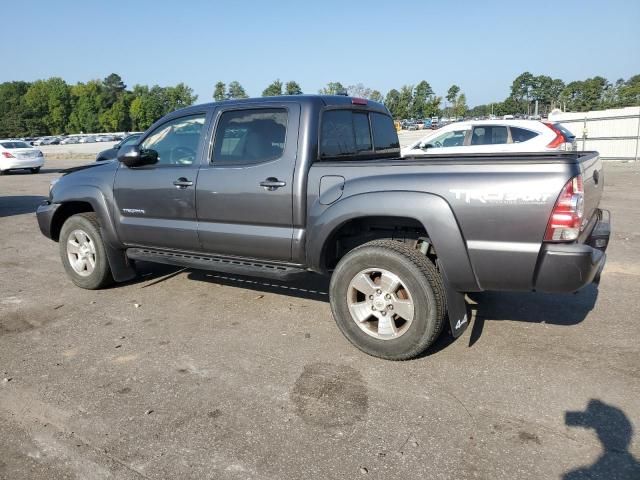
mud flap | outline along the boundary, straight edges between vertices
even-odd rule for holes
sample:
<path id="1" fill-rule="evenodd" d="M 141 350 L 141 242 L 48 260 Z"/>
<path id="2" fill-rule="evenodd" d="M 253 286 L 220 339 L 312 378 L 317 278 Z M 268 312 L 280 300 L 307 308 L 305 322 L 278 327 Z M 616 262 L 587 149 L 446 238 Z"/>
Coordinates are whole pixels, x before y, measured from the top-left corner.
<path id="1" fill-rule="evenodd" d="M 105 250 L 107 258 L 113 278 L 117 282 L 124 282 L 135 278 L 136 272 L 131 263 L 126 255 L 124 250 L 117 249 L 105 244 Z"/>
<path id="2" fill-rule="evenodd" d="M 439 264 L 439 270 L 443 278 L 446 294 L 447 308 L 451 331 L 454 338 L 456 338 L 463 334 L 469 324 L 469 319 L 466 301 L 463 293 L 459 292 L 452 288 L 443 267 Z"/>

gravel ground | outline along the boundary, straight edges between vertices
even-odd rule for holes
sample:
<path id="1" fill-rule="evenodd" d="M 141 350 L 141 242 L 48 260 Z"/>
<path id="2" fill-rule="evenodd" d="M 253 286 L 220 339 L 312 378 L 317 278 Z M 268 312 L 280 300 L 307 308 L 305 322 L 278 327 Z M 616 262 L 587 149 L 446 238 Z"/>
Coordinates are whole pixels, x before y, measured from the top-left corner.
<path id="1" fill-rule="evenodd" d="M 138 280 L 99 292 L 76 289 L 65 276 L 58 254 L 58 245 L 40 236 L 33 213 L 58 169 L 78 162 L 51 160 L 40 175 L 14 174 L 0 177 L 0 479 L 8 479 L 321 479 L 639 479 L 640 438 L 635 433 L 640 425 L 640 321 L 636 306 L 640 285 L 640 167 L 629 164 L 608 163 L 603 204 L 612 211 L 614 234 L 601 284 L 568 296 L 518 293 L 485 293 L 472 295 L 473 323 L 464 335 L 455 341 L 445 334 L 424 358 L 399 364 L 368 357 L 351 346 L 335 327 L 327 300 L 326 281 L 311 275 L 286 284 L 142 263 Z"/>

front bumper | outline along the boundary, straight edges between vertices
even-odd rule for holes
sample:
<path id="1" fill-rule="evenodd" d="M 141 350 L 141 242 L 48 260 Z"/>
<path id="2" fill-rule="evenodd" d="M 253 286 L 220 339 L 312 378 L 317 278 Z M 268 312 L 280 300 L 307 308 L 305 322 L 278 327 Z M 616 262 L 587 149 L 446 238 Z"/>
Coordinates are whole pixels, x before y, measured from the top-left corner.
<path id="1" fill-rule="evenodd" d="M 43 235 L 51 239 L 58 240 L 53 238 L 52 234 L 51 229 L 53 218 L 57 210 L 60 206 L 60 204 L 53 203 L 46 201 L 37 207 L 36 214 L 38 222 L 39 227 Z"/>
<path id="2" fill-rule="evenodd" d="M 0 169 L 4 171 L 7 170 L 14 170 L 21 169 L 38 168 L 44 166 L 44 157 L 36 157 L 32 158 L 27 158 L 23 159 L 19 158 L 3 158 L 0 162 Z"/>
<path id="3" fill-rule="evenodd" d="M 598 214 L 598 219 L 592 231 L 584 243 L 564 244 L 544 244 L 539 255 L 536 271 L 535 286 L 535 291 L 564 293 L 576 291 L 593 282 L 598 282 L 606 261 L 606 256 L 605 252 L 609 242 L 610 234 L 610 212 L 602 209 Z"/>

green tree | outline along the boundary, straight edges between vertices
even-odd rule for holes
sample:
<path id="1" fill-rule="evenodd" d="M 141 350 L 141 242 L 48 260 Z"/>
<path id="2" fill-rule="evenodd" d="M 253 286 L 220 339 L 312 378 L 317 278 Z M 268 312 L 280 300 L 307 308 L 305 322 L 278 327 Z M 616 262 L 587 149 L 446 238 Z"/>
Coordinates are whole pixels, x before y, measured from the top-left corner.
<path id="1" fill-rule="evenodd" d="M 400 119 L 399 111 L 400 99 L 400 92 L 395 89 L 391 89 L 387 94 L 385 98 L 384 103 L 387 108 L 395 119 Z"/>
<path id="2" fill-rule="evenodd" d="M 319 94 L 324 95 L 335 95 L 339 93 L 342 93 L 346 91 L 345 87 L 339 82 L 329 82 L 326 87 L 323 88 L 319 90 Z"/>
<path id="3" fill-rule="evenodd" d="M 130 106 L 132 99 L 132 94 L 124 94 L 119 96 L 115 103 L 100 115 L 100 120 L 101 130 L 109 132 L 124 131 L 128 131 L 131 129 Z"/>
<path id="4" fill-rule="evenodd" d="M 294 81 L 290 81 L 286 83 L 285 88 L 285 95 L 299 95 L 303 93 L 301 88 L 299 84 Z"/>
<path id="5" fill-rule="evenodd" d="M 618 86 L 618 106 L 636 106 L 640 105 L 640 75 L 634 75 Z"/>
<path id="6" fill-rule="evenodd" d="M 215 101 L 220 102 L 225 100 L 226 98 L 226 86 L 224 82 L 220 81 L 218 81 L 215 85 L 214 90 L 213 97 Z"/>
<path id="7" fill-rule="evenodd" d="M 26 93 L 30 87 L 29 83 L 21 81 L 0 83 L 0 138 L 13 137 L 21 136 L 26 134 L 33 135 L 40 133 L 34 129 L 32 118 L 26 105 L 24 98 Z"/>
<path id="8" fill-rule="evenodd" d="M 268 87 L 263 90 L 262 95 L 263 97 L 274 96 L 278 96 L 282 95 L 282 93 L 283 83 L 278 79 L 277 79 L 271 83 Z"/>
<path id="9" fill-rule="evenodd" d="M 454 103 L 460 91 L 460 87 L 454 84 L 448 89 L 446 97 L 447 101 L 452 104 Z"/>
<path id="10" fill-rule="evenodd" d="M 227 99 L 238 99 L 249 98 L 244 89 L 238 81 L 232 81 L 229 85 L 227 95 Z"/>
<path id="11" fill-rule="evenodd" d="M 198 96 L 193 94 L 193 89 L 181 82 L 174 86 L 166 87 L 164 89 L 164 97 L 165 95 L 164 106 L 165 114 L 175 110 L 189 106 L 193 104 L 197 100 Z"/>
<path id="12" fill-rule="evenodd" d="M 126 86 L 118 74 L 112 73 L 103 80 L 103 84 L 104 106 L 109 109 L 114 103 L 116 103 L 125 92 Z"/>
<path id="13" fill-rule="evenodd" d="M 427 110 L 431 110 L 428 105 L 434 94 L 433 89 L 427 81 L 423 80 L 416 85 L 413 96 L 413 100 L 411 112 L 413 117 L 420 119 L 424 118 L 428 115 Z"/>
<path id="14" fill-rule="evenodd" d="M 466 103 L 466 97 L 464 93 L 461 93 L 457 98 L 455 102 L 454 113 L 455 117 L 464 117 L 468 111 L 468 107 Z"/>
<path id="15" fill-rule="evenodd" d="M 370 95 L 369 98 L 371 100 L 375 102 L 382 103 L 384 102 L 384 98 L 381 92 L 377 90 L 373 90 Z"/>
<path id="16" fill-rule="evenodd" d="M 102 82 L 99 80 L 91 80 L 85 84 L 80 82 L 71 88 L 72 109 L 67 127 L 69 132 L 79 132 L 92 133 L 101 131 L 99 119 L 103 109 L 103 103 L 104 99 Z"/>
<path id="17" fill-rule="evenodd" d="M 409 118 L 411 114 L 413 102 L 413 91 L 414 89 L 412 85 L 405 85 L 401 87 L 399 94 L 399 101 L 397 109 L 397 114 L 399 118 L 404 119 Z"/>
<path id="18" fill-rule="evenodd" d="M 70 88 L 62 78 L 54 77 L 47 80 L 38 80 L 31 85 L 25 94 L 25 101 L 27 106 L 30 110 L 33 117 L 41 121 L 46 133 L 57 134 L 64 133 L 68 122 L 71 109 L 71 101 Z"/>

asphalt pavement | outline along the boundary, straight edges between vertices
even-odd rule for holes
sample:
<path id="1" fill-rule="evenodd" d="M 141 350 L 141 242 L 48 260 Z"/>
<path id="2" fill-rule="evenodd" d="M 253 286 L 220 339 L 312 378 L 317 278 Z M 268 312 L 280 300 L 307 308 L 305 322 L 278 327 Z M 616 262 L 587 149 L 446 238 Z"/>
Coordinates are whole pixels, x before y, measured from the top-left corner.
<path id="1" fill-rule="evenodd" d="M 603 206 L 612 212 L 613 235 L 601 283 L 571 295 L 489 292 L 470 296 L 473 321 L 466 333 L 455 341 L 446 334 L 420 359 L 398 363 L 376 359 L 359 352 L 342 337 L 331 316 L 325 279 L 310 274 L 291 284 L 141 263 L 137 280 L 98 292 L 79 289 L 67 279 L 59 258 L 58 245 L 40 235 L 34 214 L 58 169 L 78 162 L 50 159 L 40 175 L 12 174 L 0 177 L 0 480 L 106 479 L 574 479 L 583 478 L 607 480 L 640 478 L 640 317 L 637 304 L 640 291 L 640 166 L 632 164 L 607 163 Z"/>

